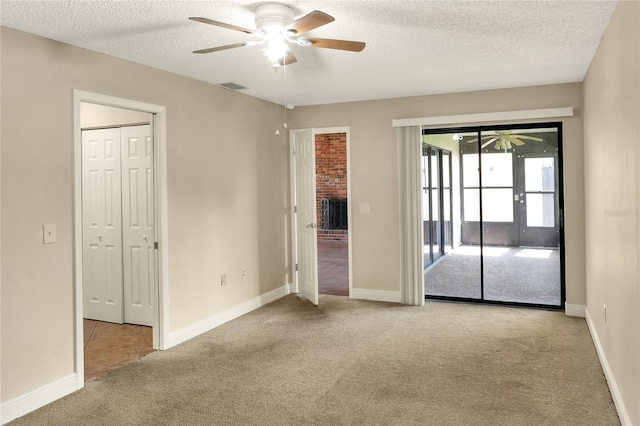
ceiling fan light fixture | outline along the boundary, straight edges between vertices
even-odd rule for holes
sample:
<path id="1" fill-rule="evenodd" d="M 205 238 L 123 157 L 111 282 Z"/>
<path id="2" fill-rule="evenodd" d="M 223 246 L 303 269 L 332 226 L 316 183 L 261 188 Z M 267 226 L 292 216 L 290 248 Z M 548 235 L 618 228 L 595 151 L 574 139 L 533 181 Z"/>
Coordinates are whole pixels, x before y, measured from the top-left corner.
<path id="1" fill-rule="evenodd" d="M 263 49 L 262 52 L 264 55 L 268 57 L 269 61 L 273 63 L 291 54 L 291 50 L 285 42 L 281 35 L 277 34 L 272 34 L 268 40 L 268 47 Z"/>
<path id="2" fill-rule="evenodd" d="M 263 49 L 262 53 L 266 56 L 271 63 L 278 63 L 280 59 L 282 59 L 288 56 L 291 52 L 288 50 L 284 51 L 280 50 L 277 50 Z"/>

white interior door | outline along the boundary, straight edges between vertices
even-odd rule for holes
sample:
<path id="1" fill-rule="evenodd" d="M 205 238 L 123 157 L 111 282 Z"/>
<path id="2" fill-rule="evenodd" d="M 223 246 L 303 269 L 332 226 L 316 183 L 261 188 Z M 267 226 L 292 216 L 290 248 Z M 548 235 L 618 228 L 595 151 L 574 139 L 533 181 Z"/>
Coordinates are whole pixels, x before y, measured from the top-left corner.
<path id="1" fill-rule="evenodd" d="M 293 146 L 295 168 L 295 180 L 294 184 L 295 192 L 295 203 L 297 211 L 295 219 L 296 251 L 297 273 L 298 287 L 301 295 L 316 305 L 318 304 L 318 274 L 317 251 L 316 181 L 315 158 L 315 146 L 312 129 L 291 132 L 291 142 Z"/>
<path id="2" fill-rule="evenodd" d="M 156 295 L 155 290 L 154 208 L 153 189 L 153 142 L 150 125 L 121 127 L 122 167 L 122 200 L 123 258 L 124 310 L 125 322 L 135 324 L 153 326 L 154 320 Z"/>
<path id="3" fill-rule="evenodd" d="M 120 129 L 110 129 L 82 131 L 82 174 L 83 220 L 83 312 L 85 318 L 123 324 L 122 252 L 120 155 Z"/>

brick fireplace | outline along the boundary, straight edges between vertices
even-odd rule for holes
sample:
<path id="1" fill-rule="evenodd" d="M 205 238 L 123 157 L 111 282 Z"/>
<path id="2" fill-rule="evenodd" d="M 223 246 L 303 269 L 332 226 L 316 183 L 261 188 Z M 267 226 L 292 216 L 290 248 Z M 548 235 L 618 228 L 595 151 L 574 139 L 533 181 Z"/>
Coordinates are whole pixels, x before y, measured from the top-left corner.
<path id="1" fill-rule="evenodd" d="M 318 243 L 348 244 L 347 213 L 347 176 L 346 133 L 333 133 L 331 134 L 319 134 L 315 136 L 316 164 L 316 206 L 318 229 Z"/>

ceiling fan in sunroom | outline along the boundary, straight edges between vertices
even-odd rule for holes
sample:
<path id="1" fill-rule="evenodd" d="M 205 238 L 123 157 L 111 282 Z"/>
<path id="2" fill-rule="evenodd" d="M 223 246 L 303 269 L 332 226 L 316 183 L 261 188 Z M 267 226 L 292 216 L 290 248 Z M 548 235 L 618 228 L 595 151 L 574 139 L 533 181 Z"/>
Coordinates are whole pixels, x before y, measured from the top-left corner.
<path id="1" fill-rule="evenodd" d="M 261 51 L 274 66 L 287 65 L 298 62 L 289 45 L 290 44 L 306 47 L 326 48 L 356 52 L 362 51 L 365 46 L 365 42 L 318 38 L 303 35 L 312 30 L 334 21 L 333 17 L 323 12 L 316 10 L 295 19 L 294 9 L 284 4 L 272 3 L 257 6 L 255 13 L 255 23 L 256 29 L 250 29 L 201 17 L 190 17 L 189 19 L 195 21 L 237 31 L 257 37 L 257 40 L 253 40 L 198 50 L 192 53 L 203 54 L 237 48 L 267 44 Z"/>
<path id="2" fill-rule="evenodd" d="M 513 134 L 508 130 L 503 131 L 496 131 L 491 134 L 483 136 L 480 139 L 482 143 L 480 148 L 484 148 L 495 142 L 494 148 L 497 150 L 507 150 L 512 148 L 512 144 L 518 146 L 526 145 L 524 140 L 528 140 L 536 142 L 543 142 L 542 138 L 524 135 Z M 468 140 L 467 143 L 477 143 L 478 139 Z"/>

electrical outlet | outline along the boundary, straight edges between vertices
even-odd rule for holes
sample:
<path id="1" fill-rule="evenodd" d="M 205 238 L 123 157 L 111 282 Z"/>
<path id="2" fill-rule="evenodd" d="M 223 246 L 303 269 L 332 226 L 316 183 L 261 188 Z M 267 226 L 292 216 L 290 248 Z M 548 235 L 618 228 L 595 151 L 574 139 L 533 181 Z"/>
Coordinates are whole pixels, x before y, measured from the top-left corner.
<path id="1" fill-rule="evenodd" d="M 227 284 L 227 274 L 222 274 L 221 277 L 221 286 L 226 286 Z"/>
<path id="2" fill-rule="evenodd" d="M 241 277 L 242 279 L 246 279 L 247 275 L 247 269 L 243 267 L 242 269 L 241 267 Z"/>
<path id="3" fill-rule="evenodd" d="M 604 321 L 606 324 L 607 320 L 607 308 L 606 304 L 603 304 L 603 313 Z"/>

